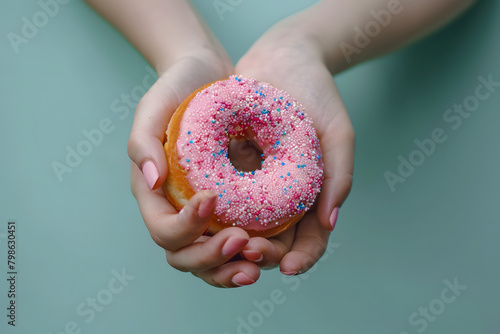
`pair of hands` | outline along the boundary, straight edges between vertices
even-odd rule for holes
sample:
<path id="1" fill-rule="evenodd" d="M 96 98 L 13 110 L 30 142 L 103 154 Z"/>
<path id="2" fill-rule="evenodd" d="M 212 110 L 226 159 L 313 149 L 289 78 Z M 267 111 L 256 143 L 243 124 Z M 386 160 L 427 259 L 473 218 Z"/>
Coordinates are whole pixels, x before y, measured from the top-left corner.
<path id="1" fill-rule="evenodd" d="M 259 279 L 261 269 L 269 269 L 278 266 L 283 274 L 292 275 L 303 273 L 313 266 L 325 251 L 329 236 L 334 227 L 339 208 L 349 193 L 352 181 L 354 146 L 354 132 L 349 118 L 331 74 L 328 70 L 314 41 L 289 34 L 286 27 L 278 24 L 261 37 L 234 67 L 222 47 L 200 49 L 175 59 L 167 71 L 161 74 L 158 80 L 138 104 L 127 150 L 131 159 L 131 186 L 144 220 L 154 241 L 166 251 L 168 263 L 176 269 L 192 273 L 209 284 L 219 287 L 235 287 L 253 284 Z M 234 227 L 227 228 L 211 237 L 202 234 L 208 226 L 208 219 L 216 203 L 216 193 L 205 191 L 197 193 L 179 214 L 169 202 L 161 187 L 168 173 L 163 143 L 168 122 L 178 106 L 193 91 L 207 83 L 226 78 L 235 73 L 266 82 L 286 91 L 303 105 L 312 119 L 320 140 L 324 162 L 324 179 L 321 193 L 313 210 L 309 211 L 298 224 L 277 237 L 269 239 L 258 237 L 250 238 L 244 230 Z M 237 154 L 246 156 L 246 161 L 252 166 L 252 150 L 236 142 L 230 149 Z"/>

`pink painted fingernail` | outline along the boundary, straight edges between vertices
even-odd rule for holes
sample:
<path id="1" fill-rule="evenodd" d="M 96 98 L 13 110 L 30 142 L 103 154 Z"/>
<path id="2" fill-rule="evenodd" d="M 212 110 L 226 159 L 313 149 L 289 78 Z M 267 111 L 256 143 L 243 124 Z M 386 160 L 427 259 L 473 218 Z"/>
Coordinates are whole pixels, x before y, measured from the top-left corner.
<path id="1" fill-rule="evenodd" d="M 338 216 L 339 208 L 337 207 L 335 207 L 329 219 L 329 220 L 331 227 L 331 231 L 333 231 L 334 227 L 335 227 Z"/>
<path id="2" fill-rule="evenodd" d="M 263 260 L 263 255 L 260 251 L 252 250 L 243 250 L 242 252 L 245 258 L 250 261 L 253 262 L 259 262 Z"/>
<path id="3" fill-rule="evenodd" d="M 287 272 L 281 271 L 282 274 L 289 276 L 293 276 L 297 274 L 297 271 L 289 271 Z"/>
<path id="4" fill-rule="evenodd" d="M 146 182 L 149 188 L 152 189 L 156 183 L 159 178 L 159 174 L 158 170 L 155 165 L 152 161 L 148 161 L 143 165 L 142 170 L 142 172 L 146 180 Z"/>
<path id="5" fill-rule="evenodd" d="M 238 286 L 244 286 L 252 284 L 256 282 L 250 278 L 245 274 L 241 272 L 240 272 L 235 275 L 234 275 L 232 279 L 232 283 Z"/>
<path id="6" fill-rule="evenodd" d="M 238 252 L 248 243 L 248 239 L 235 237 L 230 237 L 225 243 L 222 249 L 222 254 L 224 257 L 228 257 L 232 256 Z"/>

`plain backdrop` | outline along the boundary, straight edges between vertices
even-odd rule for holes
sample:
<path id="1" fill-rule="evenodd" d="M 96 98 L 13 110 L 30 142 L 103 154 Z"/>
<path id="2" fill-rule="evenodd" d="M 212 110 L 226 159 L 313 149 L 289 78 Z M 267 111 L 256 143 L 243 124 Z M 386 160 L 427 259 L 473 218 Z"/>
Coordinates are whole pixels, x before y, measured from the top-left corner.
<path id="1" fill-rule="evenodd" d="M 259 281 L 251 287 L 227 290 L 213 288 L 193 276 L 170 268 L 162 251 L 149 237 L 129 187 L 130 166 L 126 146 L 136 102 L 154 80 L 147 62 L 115 29 L 80 1 L 72 0 L 47 16 L 38 1 L 9 1 L 0 3 L 0 333 L 206 333 L 210 334 L 259 333 L 412 334 L 416 333 L 495 334 L 500 333 L 499 240 L 500 235 L 499 200 L 500 87 L 493 88 L 486 100 L 474 100 L 476 88 L 483 80 L 500 81 L 500 20 L 500 2 L 493 0 L 483 0 L 467 14 L 434 35 L 400 51 L 356 67 L 335 77 L 357 133 L 353 191 L 342 208 L 327 253 L 310 274 L 286 279 L 276 270 L 264 272 Z M 236 62 L 259 35 L 280 19 L 315 3 L 311 0 L 247 1 L 220 0 L 232 9 L 218 15 L 212 0 L 195 0 L 195 6 Z M 17 222 L 16 265 L 16 327 L 8 326 L 7 221 Z M 415 142 L 426 142 L 436 130 L 447 138 L 424 155 Z M 449 108 L 466 102 L 472 110 L 466 118 L 450 120 Z M 15 48 L 10 41 L 14 33 L 22 37 L 23 27 L 36 21 L 41 27 L 23 30 L 29 37 Z M 398 176 L 398 167 L 405 176 L 392 190 L 386 179 L 387 171 Z M 411 158 L 418 166 L 399 167 Z M 97 128 L 103 135 L 87 139 Z M 59 177 L 54 167 L 67 166 Z M 79 151 L 84 153 L 79 159 L 72 155 Z"/>

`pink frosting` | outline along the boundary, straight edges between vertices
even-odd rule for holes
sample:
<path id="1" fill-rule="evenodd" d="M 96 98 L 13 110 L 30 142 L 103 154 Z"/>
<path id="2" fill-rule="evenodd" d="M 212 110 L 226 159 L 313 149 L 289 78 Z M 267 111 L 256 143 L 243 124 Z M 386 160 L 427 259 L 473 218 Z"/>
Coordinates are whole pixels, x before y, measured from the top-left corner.
<path id="1" fill-rule="evenodd" d="M 239 76 L 233 76 L 226 80 L 217 82 L 196 95 L 186 109 L 181 123 L 177 149 L 181 165 L 188 171 L 187 175 L 188 181 L 195 191 L 212 190 L 219 195 L 215 210 L 216 215 L 230 226 L 239 226 L 247 229 L 262 230 L 275 227 L 293 216 L 310 209 L 322 187 L 323 171 L 319 141 L 311 119 L 306 115 L 302 106 L 285 92 L 265 83 Z M 246 137 L 260 145 L 263 152 L 262 168 L 251 172 L 242 172 L 235 169 L 228 157 L 228 144 L 232 137 L 237 138 Z"/>

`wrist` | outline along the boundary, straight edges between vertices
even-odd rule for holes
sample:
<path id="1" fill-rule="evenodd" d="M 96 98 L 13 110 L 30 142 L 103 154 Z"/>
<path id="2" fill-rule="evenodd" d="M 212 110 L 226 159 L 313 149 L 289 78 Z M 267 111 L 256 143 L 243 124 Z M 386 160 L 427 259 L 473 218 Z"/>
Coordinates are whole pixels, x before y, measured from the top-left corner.
<path id="1" fill-rule="evenodd" d="M 152 64 L 159 76 L 166 72 L 172 65 L 184 59 L 191 58 L 202 60 L 212 67 L 218 69 L 229 76 L 232 72 L 233 65 L 229 56 L 223 47 L 216 41 L 215 42 L 203 40 L 196 43 L 191 43 L 191 45 L 185 45 L 185 46 L 166 49 L 165 52 L 158 53 L 156 62 Z"/>
<path id="2" fill-rule="evenodd" d="M 292 59 L 297 61 L 301 60 L 324 62 L 323 54 L 320 46 L 315 38 L 307 31 L 298 26 L 287 18 L 273 26 L 259 38 L 242 58 L 239 62 L 246 65 L 250 62 L 255 62 L 254 67 L 261 66 L 268 63 L 275 64 L 273 63 L 287 62 Z"/>
<path id="3" fill-rule="evenodd" d="M 283 21 L 284 27 L 292 34 L 299 36 L 315 49 L 314 51 L 331 73 L 335 74 L 351 66 L 343 56 L 340 50 L 339 45 L 352 33 L 352 28 L 360 18 L 352 8 L 341 2 L 337 1 L 322 1 L 317 4 L 299 13 L 288 18 Z"/>
<path id="4" fill-rule="evenodd" d="M 264 54 L 270 58 L 274 58 L 276 53 L 281 53 L 281 55 L 287 55 L 289 51 L 302 53 L 301 58 L 321 62 L 333 74 L 337 73 L 349 67 L 338 46 L 340 45 L 344 37 L 350 33 L 347 22 L 348 18 L 342 18 L 340 14 L 332 17 L 332 9 L 324 6 L 333 6 L 327 2 L 322 2 L 314 6 L 280 21 L 271 27 L 251 48 L 245 57 L 256 58 L 262 59 Z M 330 16 L 325 17 L 326 13 Z M 327 13 L 324 12 L 328 9 Z"/>

